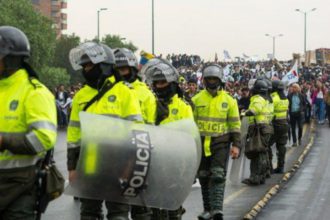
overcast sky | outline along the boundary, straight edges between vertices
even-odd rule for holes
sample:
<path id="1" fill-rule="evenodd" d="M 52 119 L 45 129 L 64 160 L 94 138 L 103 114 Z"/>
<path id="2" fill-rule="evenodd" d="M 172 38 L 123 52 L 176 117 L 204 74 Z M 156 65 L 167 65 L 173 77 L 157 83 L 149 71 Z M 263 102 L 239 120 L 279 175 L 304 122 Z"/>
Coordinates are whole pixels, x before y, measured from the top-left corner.
<path id="1" fill-rule="evenodd" d="M 308 14 L 307 25 L 308 32 L 307 41 L 307 49 L 314 49 L 322 47 L 330 47 L 330 0 L 324 0 L 155 0 L 155 50 L 156 54 L 180 53 L 199 54 L 206 60 L 213 59 L 216 52 L 221 60 L 223 56 L 223 50 L 228 50 L 231 56 L 240 56 L 244 53 L 251 56 L 256 54 L 263 58 L 268 53 L 272 53 L 272 38 L 264 36 L 267 32 L 272 35 L 279 34 L 285 35 L 276 39 L 276 56 L 280 59 L 291 59 L 293 52 L 303 52 L 304 40 L 304 23 L 303 14 L 295 11 L 296 7 L 305 11 L 314 8 L 318 9 Z M 74 33 L 84 39 L 93 39 L 97 34 L 97 9 L 106 7 L 108 11 L 102 11 L 100 17 L 100 29 L 101 36 L 108 34 L 118 34 L 133 42 L 141 50 L 151 51 L 151 0 L 68 0 L 68 29 L 66 33 Z"/>

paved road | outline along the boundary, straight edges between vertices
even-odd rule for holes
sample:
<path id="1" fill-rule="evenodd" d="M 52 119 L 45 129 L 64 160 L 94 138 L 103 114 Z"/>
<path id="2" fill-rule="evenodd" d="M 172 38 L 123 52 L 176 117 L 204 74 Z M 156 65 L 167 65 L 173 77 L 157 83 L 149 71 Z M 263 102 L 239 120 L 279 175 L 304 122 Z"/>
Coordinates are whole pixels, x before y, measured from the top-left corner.
<path id="1" fill-rule="evenodd" d="M 267 184 L 256 187 L 249 187 L 240 183 L 240 180 L 232 183 L 228 177 L 225 195 L 225 203 L 224 207 L 225 217 L 226 220 L 234 220 L 241 219 L 244 215 L 260 198 L 267 190 L 281 178 L 281 175 L 274 175 L 271 179 L 267 180 Z M 49 205 L 47 212 L 42 218 L 46 220 L 72 220 L 79 219 L 79 202 L 74 201 L 70 196 L 63 195 Z M 196 217 L 202 210 L 202 205 L 200 187 L 198 183 L 192 187 L 192 190 L 184 205 L 187 211 L 183 218 L 185 220 L 189 220 L 196 219 Z M 59 131 L 58 140 L 55 152 L 55 157 L 57 165 L 67 178 L 66 163 L 66 131 Z M 294 148 L 288 147 L 287 165 L 287 169 L 299 155 L 303 149 L 302 147 Z M 245 161 L 244 171 L 240 177 L 240 178 L 247 177 L 249 174 L 248 161 Z M 305 133 L 303 142 L 306 144 L 309 136 L 309 131 L 305 128 Z M 229 170 L 230 170 L 233 162 L 229 161 Z M 277 160 L 274 157 L 274 162 Z M 230 173 L 228 175 L 229 178 Z"/>
<path id="2" fill-rule="evenodd" d="M 286 187 L 278 196 L 274 198 L 258 218 L 258 220 L 273 220 L 277 219 L 286 220 L 326 220 L 330 219 L 330 129 L 325 125 L 317 129 L 316 138 L 313 148 L 300 169 Z"/>

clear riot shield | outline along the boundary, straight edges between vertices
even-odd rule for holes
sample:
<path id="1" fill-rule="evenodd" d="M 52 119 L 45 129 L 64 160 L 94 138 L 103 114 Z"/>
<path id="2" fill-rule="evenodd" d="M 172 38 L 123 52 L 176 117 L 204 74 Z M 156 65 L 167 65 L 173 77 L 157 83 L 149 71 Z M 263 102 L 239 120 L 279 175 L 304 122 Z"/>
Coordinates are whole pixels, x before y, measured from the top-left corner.
<path id="1" fill-rule="evenodd" d="M 172 210 L 177 209 L 184 201 L 190 192 L 199 164 L 197 157 L 198 148 L 194 137 L 186 132 L 157 126 L 146 125 L 100 115 L 94 115 L 83 112 L 80 113 L 82 136 L 82 144 L 79 161 L 77 167 L 77 176 L 75 180 L 71 182 L 66 190 L 66 194 L 72 195 L 83 198 L 97 199 L 129 204 L 167 209 Z M 180 123 L 176 125 L 180 128 Z"/>
<path id="2" fill-rule="evenodd" d="M 192 135 L 194 137 L 196 144 L 197 150 L 197 154 L 198 168 L 201 160 L 202 150 L 202 145 L 200 135 L 198 128 L 193 120 L 185 119 L 186 120 L 182 120 L 169 123 L 161 125 L 160 126 L 185 132 Z"/>
<path id="3" fill-rule="evenodd" d="M 232 183 L 235 184 L 240 184 L 243 179 L 248 175 L 249 163 L 247 159 L 244 154 L 245 149 L 246 139 L 248 131 L 249 124 L 248 121 L 248 117 L 243 117 L 241 121 L 241 149 L 240 158 L 237 159 L 232 161 L 231 166 L 229 178 Z"/>

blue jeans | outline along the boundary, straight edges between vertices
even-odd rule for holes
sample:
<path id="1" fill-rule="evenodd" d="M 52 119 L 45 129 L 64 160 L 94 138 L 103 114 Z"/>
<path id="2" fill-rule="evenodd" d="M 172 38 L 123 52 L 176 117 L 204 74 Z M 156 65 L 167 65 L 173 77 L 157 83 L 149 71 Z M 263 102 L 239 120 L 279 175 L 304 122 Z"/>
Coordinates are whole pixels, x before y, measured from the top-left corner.
<path id="1" fill-rule="evenodd" d="M 324 121 L 325 113 L 325 103 L 323 99 L 321 98 L 317 98 L 315 103 L 316 107 L 316 112 L 318 119 L 319 122 L 323 122 Z"/>

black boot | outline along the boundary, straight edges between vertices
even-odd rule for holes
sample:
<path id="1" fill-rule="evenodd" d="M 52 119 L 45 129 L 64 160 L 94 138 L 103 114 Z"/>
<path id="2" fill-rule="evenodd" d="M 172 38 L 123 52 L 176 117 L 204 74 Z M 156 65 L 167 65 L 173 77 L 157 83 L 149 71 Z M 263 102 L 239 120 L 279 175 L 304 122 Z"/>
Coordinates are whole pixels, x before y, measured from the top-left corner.
<path id="1" fill-rule="evenodd" d="M 223 220 L 223 215 L 222 211 L 218 210 L 214 210 L 213 212 L 212 210 L 212 216 L 213 218 L 211 219 L 216 220 Z"/>
<path id="2" fill-rule="evenodd" d="M 212 216 L 210 212 L 209 211 L 206 211 L 202 212 L 199 216 L 198 214 L 198 219 L 201 220 L 211 220 Z"/>
<path id="3" fill-rule="evenodd" d="M 283 174 L 284 172 L 284 168 L 282 167 L 276 167 L 278 168 L 274 169 L 274 173 L 279 174 Z"/>

